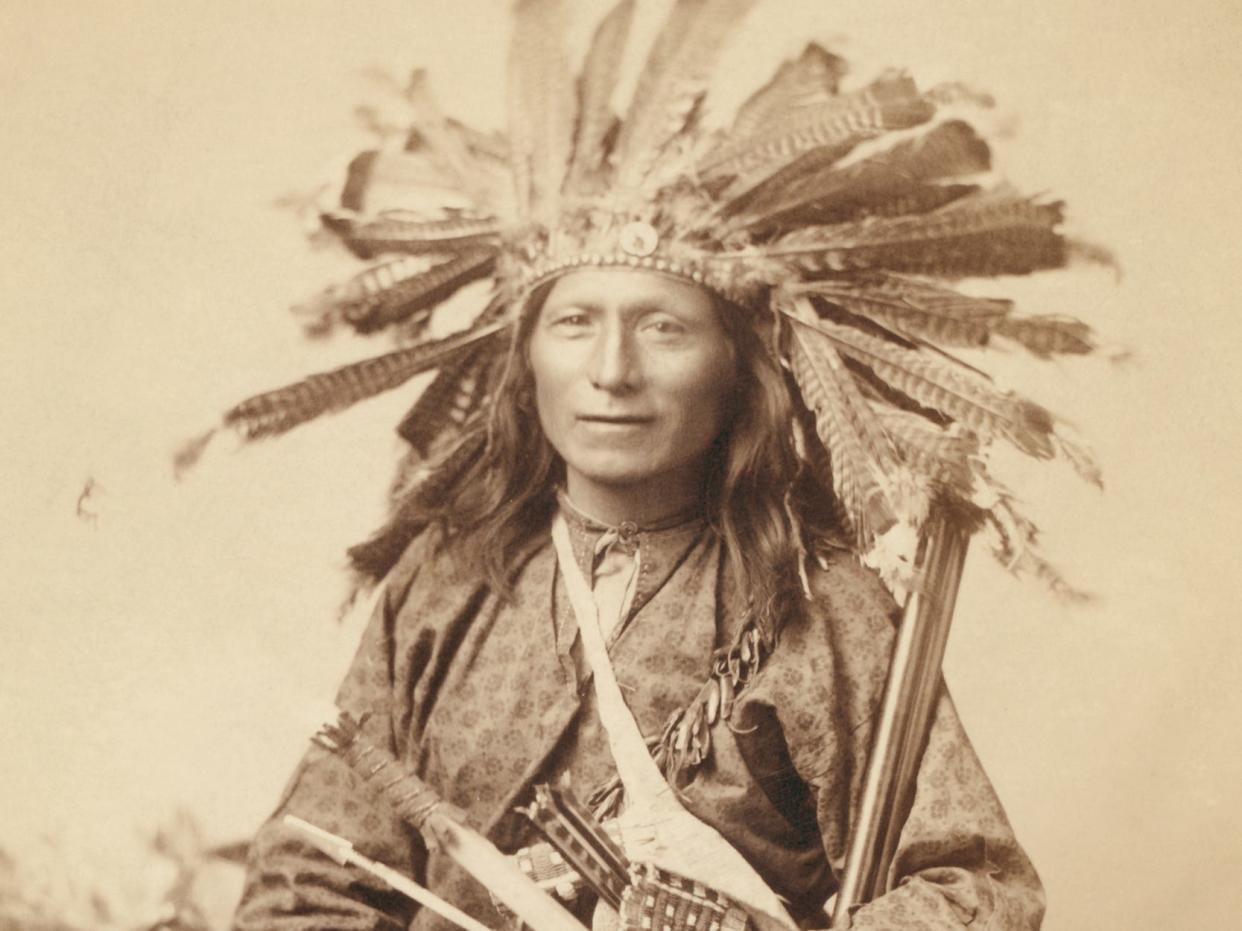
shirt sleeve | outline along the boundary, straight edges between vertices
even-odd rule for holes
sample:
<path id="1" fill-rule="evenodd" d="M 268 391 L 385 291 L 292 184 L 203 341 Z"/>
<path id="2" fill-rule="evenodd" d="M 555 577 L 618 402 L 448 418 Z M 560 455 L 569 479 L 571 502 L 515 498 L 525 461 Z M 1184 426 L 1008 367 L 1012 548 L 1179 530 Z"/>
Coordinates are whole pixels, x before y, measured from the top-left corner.
<path id="1" fill-rule="evenodd" d="M 912 809 L 904 825 L 889 876 L 889 892 L 856 909 L 851 927 L 860 930 L 985 928 L 991 931 L 1022 931 L 1039 928 L 1044 909 L 1042 889 L 1035 870 L 1015 838 L 1002 807 L 962 727 L 950 697 L 942 684 L 927 746 L 918 775 Z M 795 770 L 813 791 L 816 818 L 829 865 L 840 882 L 851 826 L 856 823 L 874 722 L 877 717 L 895 633 L 896 605 L 871 571 L 843 560 L 816 579 L 815 609 L 785 634 L 773 657 L 774 703 Z"/>
<path id="2" fill-rule="evenodd" d="M 901 928 L 956 929 L 971 926 L 1006 931 L 1039 929 L 1044 910 L 1042 887 L 1033 866 L 1015 838 L 1002 807 L 963 730 L 949 696 L 943 689 L 919 773 L 912 809 L 903 829 L 890 874 L 892 890 L 855 911 L 852 927 L 858 931 Z"/>
<path id="3" fill-rule="evenodd" d="M 312 745 L 296 769 L 274 813 L 260 829 L 250 847 L 244 891 L 234 921 L 234 931 L 364 931 L 393 931 L 408 928 L 416 905 L 369 874 L 351 865 L 341 865 L 306 843 L 282 824 L 283 815 L 292 814 L 352 842 L 359 853 L 421 880 L 427 855 L 420 839 L 385 801 L 374 799 L 344 761 L 328 750 Z M 408 558 L 392 572 L 337 697 L 337 707 L 363 721 L 364 735 L 372 742 L 397 754 L 391 708 L 396 608 L 404 597 L 414 574 Z"/>

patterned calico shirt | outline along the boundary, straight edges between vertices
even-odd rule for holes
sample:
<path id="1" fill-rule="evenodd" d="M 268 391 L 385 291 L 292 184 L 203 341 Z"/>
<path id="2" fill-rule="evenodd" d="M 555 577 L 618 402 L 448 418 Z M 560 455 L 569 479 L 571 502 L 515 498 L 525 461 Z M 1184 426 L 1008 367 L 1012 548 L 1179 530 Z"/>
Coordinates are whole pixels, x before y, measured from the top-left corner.
<path id="1" fill-rule="evenodd" d="M 522 556 L 512 594 L 504 600 L 424 537 L 413 542 L 394 571 L 336 700 L 341 709 L 366 718 L 366 734 L 459 808 L 501 849 L 510 852 L 538 840 L 516 806 L 528 803 L 536 782 L 567 784 L 583 799 L 615 773 L 551 541 L 545 534 Z M 844 552 L 811 575 L 812 601 L 784 626 L 776 649 L 737 697 L 730 719 L 713 724 L 708 758 L 676 780 L 683 806 L 726 837 L 789 904 L 789 912 L 805 926 L 826 926 L 822 903 L 835 891 L 844 863 L 849 826 L 857 812 L 873 720 L 878 709 L 894 634 L 895 604 L 873 574 Z M 485 888 L 442 854 L 432 851 L 382 802 L 375 802 L 344 763 L 326 750 L 311 747 L 292 778 L 276 811 L 255 837 L 235 927 L 241 931 L 309 931 L 313 929 L 409 929 L 445 931 L 452 926 L 352 866 L 340 866 L 294 837 L 278 820 L 288 812 L 352 841 L 361 854 L 394 866 L 494 929 L 506 926 Z M 859 909 L 852 925 L 856 929 L 1038 928 L 1044 908 L 1040 884 L 965 736 L 947 694 L 942 693 L 909 817 L 892 868 L 892 891 Z M 645 736 L 658 736 L 669 716 L 692 701 L 709 675 L 713 650 L 731 641 L 737 619 L 719 540 L 701 519 L 629 535 L 642 556 L 627 611 L 608 637 L 609 654 L 627 702 Z M 588 579 L 595 568 L 601 528 L 566 509 L 574 552 Z"/>

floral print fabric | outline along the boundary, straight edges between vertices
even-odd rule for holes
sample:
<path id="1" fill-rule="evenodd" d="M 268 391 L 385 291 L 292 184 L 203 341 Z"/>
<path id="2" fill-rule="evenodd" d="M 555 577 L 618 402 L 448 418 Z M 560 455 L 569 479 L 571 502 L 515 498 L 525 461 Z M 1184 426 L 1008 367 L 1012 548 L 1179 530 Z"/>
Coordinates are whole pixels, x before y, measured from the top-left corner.
<path id="1" fill-rule="evenodd" d="M 615 773 L 551 544 L 545 535 L 522 556 L 510 599 L 500 598 L 427 539 L 416 540 L 393 573 L 337 699 L 341 709 L 366 718 L 368 734 L 470 817 L 502 850 L 513 851 L 537 839 L 516 806 L 528 802 L 535 782 L 566 784 L 582 799 Z M 812 576 L 812 598 L 802 615 L 787 623 L 774 653 L 738 698 L 731 720 L 714 724 L 710 756 L 677 784 L 684 806 L 731 841 L 807 926 L 824 926 L 823 902 L 835 889 L 862 786 L 871 725 L 881 696 L 893 635 L 895 606 L 874 575 L 844 553 Z M 381 803 L 368 798 L 344 762 L 312 746 L 253 846 L 237 929 L 427 929 L 449 927 L 358 870 L 338 865 L 296 840 L 278 821 L 289 812 L 351 840 L 361 853 L 400 869 L 495 929 L 504 924 L 486 889 L 443 855 L 427 852 L 418 836 Z M 1043 908 L 1039 881 L 1017 842 L 945 694 L 942 698 L 893 870 L 893 890 L 855 913 L 857 929 L 1038 928 Z M 608 650 L 624 695 L 645 736 L 658 736 L 669 716 L 693 699 L 709 673 L 712 649 L 729 643 L 740 613 L 733 609 L 719 542 L 702 521 L 643 534 L 638 539 L 645 574 L 629 614 L 611 635 Z M 588 559 L 597 528 L 571 520 L 575 550 Z"/>

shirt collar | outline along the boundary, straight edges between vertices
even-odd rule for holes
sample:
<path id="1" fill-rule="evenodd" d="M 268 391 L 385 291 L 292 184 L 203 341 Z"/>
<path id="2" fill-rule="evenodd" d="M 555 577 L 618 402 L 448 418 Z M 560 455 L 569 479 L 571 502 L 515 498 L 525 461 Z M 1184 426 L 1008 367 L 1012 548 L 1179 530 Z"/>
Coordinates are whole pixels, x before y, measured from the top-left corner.
<path id="1" fill-rule="evenodd" d="M 706 528 L 707 524 L 700 507 L 647 525 L 626 521 L 614 526 L 603 522 L 586 514 L 574 506 L 562 488 L 557 491 L 558 507 L 566 522 L 575 559 L 587 580 L 592 579 L 596 559 L 605 536 L 615 536 L 617 545 L 632 547 L 641 553 L 637 583 L 629 613 L 630 617 L 645 604 L 664 584 Z"/>

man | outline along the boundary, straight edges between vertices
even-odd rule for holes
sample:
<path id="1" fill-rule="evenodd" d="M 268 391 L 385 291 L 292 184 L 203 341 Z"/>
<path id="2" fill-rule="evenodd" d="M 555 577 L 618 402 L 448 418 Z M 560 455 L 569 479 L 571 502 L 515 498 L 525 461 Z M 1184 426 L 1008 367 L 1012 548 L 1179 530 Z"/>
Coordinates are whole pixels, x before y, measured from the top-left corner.
<path id="1" fill-rule="evenodd" d="M 353 163 L 341 208 L 324 218 L 354 251 L 447 254 L 432 268 L 378 265 L 326 302 L 322 326 L 418 328 L 429 308 L 466 283 L 492 275 L 494 295 L 469 328 L 242 402 L 225 419 L 251 436 L 268 435 L 437 367 L 440 372 L 401 428 L 411 447 L 389 526 L 353 553 L 362 572 L 387 578 L 384 598 L 337 700 L 370 740 L 510 853 L 538 839 L 513 807 L 529 801 L 534 783 L 567 784 L 603 822 L 616 824 L 626 856 L 735 897 L 749 921 L 817 925 L 840 877 L 892 641 L 893 600 L 856 557 L 865 553 L 904 585 L 892 530 L 920 526 L 932 500 L 950 500 L 1007 530 L 1006 546 L 1033 532 L 998 494 L 989 510 L 970 500 L 994 487 L 975 454 L 994 435 L 1040 457 L 1062 442 L 1043 408 L 1003 392 L 935 347 L 1009 337 L 1039 352 L 1083 351 L 1065 321 L 1012 318 L 1007 303 L 957 295 L 936 278 L 1031 272 L 1065 262 L 1059 207 L 983 190 L 966 178 L 988 168 L 987 148 L 964 122 L 932 122 L 940 98 L 893 74 L 842 94 L 840 61 L 813 45 L 745 103 L 729 134 L 708 133 L 697 120 L 708 65 L 747 2 L 681 0 L 655 44 L 625 120 L 615 129 L 608 104 L 633 3 L 621 2 L 598 29 L 584 67 L 577 119 L 554 33 L 561 20 L 555 2 L 519 3 L 513 53 L 514 116 L 506 144 L 437 115 L 417 82 L 409 92 L 421 117 L 403 153 L 374 153 Z M 886 893 L 856 912 L 854 927 L 1037 927 L 1043 908 L 1038 884 L 945 698 L 941 698 Z M 333 867 L 274 820 L 257 837 L 238 925 L 245 928 L 389 927 L 436 922 L 353 869 Z M 313 748 L 279 806 L 347 839 L 494 925 L 500 921 L 481 883 L 428 846 L 337 757 Z M 393 160 L 457 185 L 471 204 L 432 215 L 386 212 L 366 200 L 394 170 Z M 846 165 L 840 161 L 861 143 L 913 126 L 927 130 Z M 617 920 L 584 888 L 568 895 L 584 919 Z M 659 810 L 681 827 L 666 837 L 633 813 Z M 496 181 L 502 153 L 515 181 L 512 200 Z M 720 856 L 701 853 L 721 837 Z"/>

